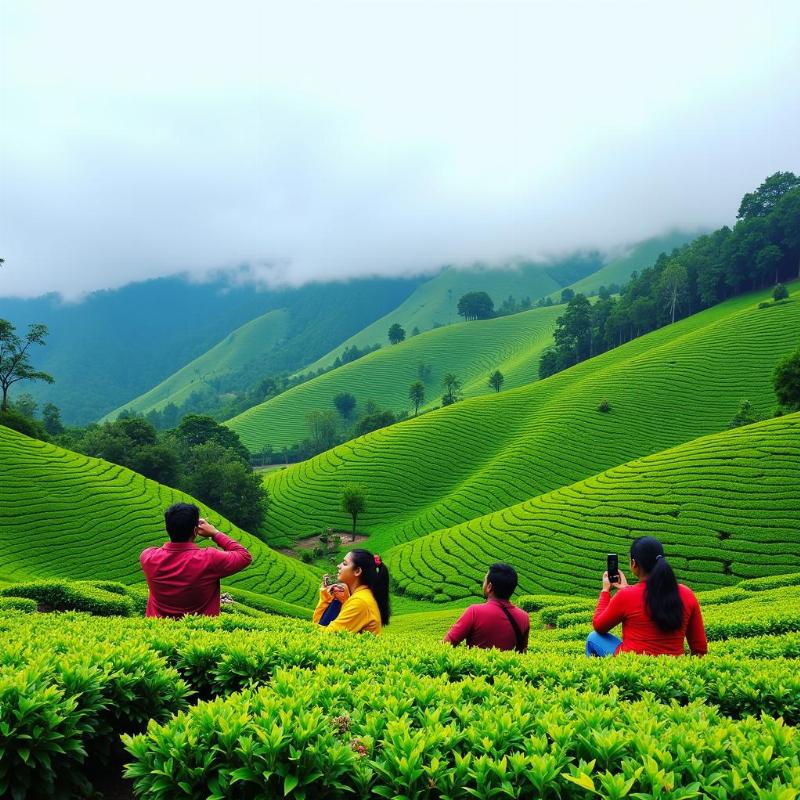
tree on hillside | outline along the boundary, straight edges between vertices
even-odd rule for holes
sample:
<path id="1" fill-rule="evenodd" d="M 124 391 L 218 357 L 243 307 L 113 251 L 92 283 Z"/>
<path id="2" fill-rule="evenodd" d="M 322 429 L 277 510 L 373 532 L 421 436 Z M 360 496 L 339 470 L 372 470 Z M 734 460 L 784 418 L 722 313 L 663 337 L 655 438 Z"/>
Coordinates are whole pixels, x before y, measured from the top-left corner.
<path id="1" fill-rule="evenodd" d="M 390 328 L 388 332 L 388 337 L 391 344 L 395 345 L 405 340 L 405 331 L 399 323 L 394 323 Z"/>
<path id="2" fill-rule="evenodd" d="M 753 192 L 745 194 L 741 202 L 737 216 L 738 219 L 749 219 L 767 216 L 783 196 L 789 192 L 800 187 L 800 179 L 791 172 L 777 172 L 770 176 Z"/>
<path id="3" fill-rule="evenodd" d="M 343 392 L 336 395 L 333 400 L 333 404 L 344 419 L 349 419 L 357 403 L 355 396 L 349 393 Z"/>
<path id="4" fill-rule="evenodd" d="M 732 419 L 728 427 L 733 428 L 745 426 L 761 421 L 764 418 L 756 412 L 749 400 L 743 400 L 737 413 Z"/>
<path id="5" fill-rule="evenodd" d="M 659 282 L 659 289 L 662 300 L 670 316 L 671 323 L 675 323 L 675 315 L 678 308 L 685 300 L 688 277 L 686 269 L 681 263 L 671 263 L 662 273 Z"/>
<path id="6" fill-rule="evenodd" d="M 6 320 L 0 318 L 0 388 L 2 388 L 2 403 L 0 403 L 0 411 L 8 411 L 8 395 L 10 387 L 20 381 L 27 380 L 54 383 L 54 378 L 47 373 L 35 370 L 30 363 L 30 347 L 35 344 L 44 345 L 47 334 L 47 327 L 42 324 L 31 324 L 25 337 L 21 339 L 16 333 L 16 327 Z"/>
<path id="7" fill-rule="evenodd" d="M 540 358 L 538 369 L 538 374 L 540 379 L 544 379 L 558 372 L 558 355 L 555 348 L 550 347 L 543 352 Z"/>
<path id="8" fill-rule="evenodd" d="M 44 405 L 42 412 L 42 424 L 47 433 L 51 435 L 61 435 L 64 431 L 64 427 L 61 421 L 59 408 L 54 403 L 48 403 Z"/>
<path id="9" fill-rule="evenodd" d="M 566 312 L 556 320 L 556 328 L 554 332 L 554 337 L 556 348 L 559 352 L 559 362 L 569 366 L 589 358 L 592 354 L 592 328 L 591 305 L 586 297 L 579 293 L 568 302 Z"/>
<path id="10" fill-rule="evenodd" d="M 504 376 L 499 370 L 495 370 L 489 377 L 489 385 L 496 390 L 495 391 L 499 393 L 501 387 L 504 381 Z"/>
<path id="11" fill-rule="evenodd" d="M 800 347 L 777 364 L 773 376 L 773 385 L 778 400 L 783 409 L 790 411 L 800 411 Z"/>
<path id="12" fill-rule="evenodd" d="M 573 289 L 569 288 L 564 288 L 561 293 L 561 303 L 564 304 L 568 303 L 575 297 L 575 293 Z"/>
<path id="13" fill-rule="evenodd" d="M 343 486 L 341 505 L 341 510 L 350 515 L 352 522 L 352 536 L 351 541 L 355 541 L 357 520 L 359 515 L 365 512 L 367 506 L 366 501 L 366 491 L 365 487 L 359 484 L 350 483 Z"/>
<path id="14" fill-rule="evenodd" d="M 773 293 L 773 299 L 777 301 L 789 298 L 789 292 L 786 286 L 782 283 L 778 283 L 774 288 Z"/>
<path id="15" fill-rule="evenodd" d="M 494 308 L 494 304 L 489 295 L 484 291 L 465 293 L 459 300 L 457 306 L 458 314 L 468 321 L 470 320 L 487 319 L 492 316 Z"/>
<path id="16" fill-rule="evenodd" d="M 232 457 L 232 452 L 213 439 L 191 448 L 187 473 L 181 488 L 208 505 L 237 525 L 251 532 L 256 532 L 261 528 L 268 510 L 268 494 L 259 475 L 251 470 L 249 466 Z"/>
<path id="17" fill-rule="evenodd" d="M 409 398 L 415 410 L 414 416 L 417 416 L 419 408 L 424 402 L 424 385 L 421 381 L 417 381 L 412 383 L 409 390 Z"/>
<path id="18" fill-rule="evenodd" d="M 31 418 L 35 418 L 38 408 L 38 404 L 32 395 L 28 393 L 23 393 L 12 404 L 15 410 L 27 417 Z"/>
<path id="19" fill-rule="evenodd" d="M 353 432 L 355 436 L 360 436 L 370 432 L 393 424 L 397 422 L 397 416 L 390 410 L 385 410 L 375 409 L 369 411 L 361 417 L 355 426 Z"/>
<path id="20" fill-rule="evenodd" d="M 311 433 L 311 439 L 314 450 L 318 453 L 330 449 L 336 443 L 337 425 L 338 420 L 334 412 L 313 410 L 306 415 L 306 419 Z"/>
<path id="21" fill-rule="evenodd" d="M 217 442 L 223 447 L 232 452 L 244 463 L 249 464 L 249 451 L 242 443 L 237 433 L 208 416 L 193 414 L 186 414 L 180 423 L 169 436 L 184 447 L 189 448 L 210 442 Z"/>
<path id="22" fill-rule="evenodd" d="M 444 376 L 443 385 L 445 389 L 445 393 L 442 398 L 442 405 L 444 406 L 453 404 L 460 399 L 460 395 L 461 383 L 453 373 L 448 373 Z"/>

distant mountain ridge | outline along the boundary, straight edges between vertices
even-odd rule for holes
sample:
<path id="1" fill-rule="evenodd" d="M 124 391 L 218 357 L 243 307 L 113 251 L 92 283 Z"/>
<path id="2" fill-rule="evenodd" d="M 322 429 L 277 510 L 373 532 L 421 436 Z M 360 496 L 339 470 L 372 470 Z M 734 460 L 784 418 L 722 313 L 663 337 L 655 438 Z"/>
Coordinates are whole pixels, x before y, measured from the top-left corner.
<path id="1" fill-rule="evenodd" d="M 225 278 L 199 284 L 177 276 L 132 284 L 119 289 L 93 293 L 80 303 L 63 303 L 55 294 L 27 300 L 0 297 L 0 318 L 8 319 L 22 332 L 32 321 L 45 323 L 50 331 L 46 347 L 36 349 L 31 358 L 37 368 L 51 373 L 57 381 L 52 385 L 18 383 L 15 394 L 30 392 L 40 403 L 53 402 L 61 408 L 63 420 L 70 424 L 85 424 L 99 418 L 155 386 L 209 350 L 237 328 L 270 311 L 287 308 L 292 318 L 282 347 L 274 351 L 274 371 L 295 369 L 328 349 L 331 341 L 343 340 L 404 300 L 422 280 L 418 278 L 369 278 L 346 282 L 316 283 L 297 288 L 265 290 L 253 285 L 236 285 Z M 366 302 L 352 303 L 353 297 L 366 298 Z M 350 306 L 346 315 L 341 308 Z"/>

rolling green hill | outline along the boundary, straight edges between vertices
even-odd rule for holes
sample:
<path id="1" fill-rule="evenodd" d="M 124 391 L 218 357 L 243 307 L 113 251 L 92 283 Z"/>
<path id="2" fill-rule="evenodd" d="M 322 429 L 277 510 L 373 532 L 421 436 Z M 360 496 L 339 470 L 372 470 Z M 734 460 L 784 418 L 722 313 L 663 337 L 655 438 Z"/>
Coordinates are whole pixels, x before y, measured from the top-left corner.
<path id="1" fill-rule="evenodd" d="M 418 380 L 421 363 L 430 369 L 425 382 L 426 403 L 421 410 L 440 405 L 443 392 L 442 379 L 447 372 L 455 373 L 463 384 L 463 394 L 468 397 L 494 392 L 487 383 L 490 373 L 499 368 L 505 377 L 504 388 L 512 388 L 537 380 L 539 353 L 551 344 L 556 317 L 563 312 L 563 306 L 538 309 L 495 319 L 450 325 L 421 334 L 394 346 L 389 346 L 297 386 L 282 394 L 248 410 L 227 422 L 252 452 L 258 452 L 268 444 L 277 449 L 300 441 L 310 435 L 306 415 L 313 410 L 334 410 L 333 399 L 339 392 L 349 392 L 355 396 L 361 409 L 369 400 L 395 411 L 410 410 L 408 395 L 410 384 Z"/>
<path id="2" fill-rule="evenodd" d="M 445 268 L 429 280 L 423 283 L 398 307 L 360 331 L 305 368 L 300 372 L 311 372 L 323 367 L 329 367 L 347 346 L 356 346 L 360 348 L 378 343 L 388 344 L 387 332 L 394 322 L 401 324 L 409 337 L 416 326 L 422 333 L 437 326 L 458 322 L 459 318 L 456 306 L 460 297 L 469 291 L 486 291 L 493 299 L 496 309 L 507 296 L 512 295 L 519 301 L 528 296 L 533 301 L 560 288 L 558 282 L 548 274 L 546 265 L 536 264 L 523 264 L 507 269 L 490 269 L 486 267 L 475 267 L 468 269 Z"/>
<path id="3" fill-rule="evenodd" d="M 281 344 L 288 330 L 289 312 L 285 309 L 279 309 L 267 313 L 247 323 L 229 334 L 226 338 L 147 392 L 108 414 L 104 419 L 113 421 L 123 409 L 144 413 L 153 409 L 160 410 L 170 402 L 180 406 L 194 392 L 214 381 L 219 382 L 257 361 L 260 354 L 265 355 Z"/>
<path id="4" fill-rule="evenodd" d="M 663 541 L 670 561 L 682 579 L 695 588 L 730 585 L 741 579 L 800 570 L 800 413 L 700 438 L 671 449 L 614 468 L 580 482 L 449 529 L 433 533 L 394 549 L 387 558 L 395 582 L 411 595 L 452 599 L 474 595 L 488 564 L 502 560 L 514 564 L 521 576 L 520 591 L 528 593 L 548 591 L 596 593 L 608 551 L 627 554 L 631 540 L 639 535 L 654 535 Z M 622 571 L 627 560 L 621 555 Z"/>
<path id="5" fill-rule="evenodd" d="M 670 253 L 675 249 L 699 236 L 701 231 L 691 233 L 680 231 L 673 231 L 661 236 L 651 238 L 635 245 L 622 255 L 613 258 L 597 271 L 573 283 L 570 287 L 577 293 L 589 294 L 603 286 L 607 287 L 614 283 L 621 285 L 627 282 L 634 271 L 639 271 L 654 264 L 661 253 Z M 554 293 L 552 297 L 557 298 L 558 293 Z"/>
<path id="6" fill-rule="evenodd" d="M 13 582 L 40 578 L 107 579 L 131 584 L 143 581 L 138 555 L 146 546 L 159 545 L 165 540 L 163 509 L 174 502 L 191 501 L 186 495 L 146 479 L 129 470 L 101 460 L 90 458 L 32 439 L 0 425 L 0 579 Z M 306 606 L 314 603 L 318 582 L 307 567 L 274 551 L 198 502 L 202 514 L 223 531 L 228 531 L 251 550 L 255 559 L 247 570 L 226 580 L 227 584 Z"/>
<path id="7" fill-rule="evenodd" d="M 342 445 L 315 458 L 264 477 L 272 499 L 266 534 L 272 543 L 283 543 L 331 525 L 346 527 L 348 518 L 338 509 L 342 485 L 353 480 L 367 486 L 369 510 L 359 518 L 359 528 L 371 535 L 370 546 L 379 551 L 571 484 L 628 461 L 725 429 L 744 398 L 765 414 L 775 407 L 770 377 L 776 361 L 797 347 L 800 328 L 800 301 L 758 309 L 767 292 L 740 297 L 668 326 L 542 381 L 497 395 L 475 398 L 378 431 Z M 599 413 L 598 404 L 607 399 L 611 412 Z"/>

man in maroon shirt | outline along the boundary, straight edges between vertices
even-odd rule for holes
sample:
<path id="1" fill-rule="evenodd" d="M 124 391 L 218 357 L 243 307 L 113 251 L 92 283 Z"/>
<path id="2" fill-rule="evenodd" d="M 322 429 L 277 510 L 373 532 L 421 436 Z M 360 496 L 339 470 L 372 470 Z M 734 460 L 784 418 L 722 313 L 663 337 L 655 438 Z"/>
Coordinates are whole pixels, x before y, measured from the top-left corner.
<path id="1" fill-rule="evenodd" d="M 217 616 L 220 609 L 220 579 L 238 573 L 252 562 L 252 557 L 247 549 L 215 528 L 199 516 L 199 508 L 193 504 L 176 503 L 165 510 L 166 530 L 171 540 L 160 547 L 149 547 L 142 552 L 140 560 L 150 591 L 145 616 L 179 618 L 188 614 Z M 221 550 L 212 547 L 200 548 L 194 543 L 197 536 L 210 538 Z"/>
<path id="2" fill-rule="evenodd" d="M 472 605 L 466 609 L 444 638 L 444 642 L 455 646 L 466 640 L 466 645 L 482 648 L 495 648 L 523 652 L 527 649 L 530 625 L 528 614 L 511 603 L 509 599 L 517 587 L 518 577 L 513 567 L 503 562 L 491 565 L 484 580 L 482 588 L 486 603 Z"/>

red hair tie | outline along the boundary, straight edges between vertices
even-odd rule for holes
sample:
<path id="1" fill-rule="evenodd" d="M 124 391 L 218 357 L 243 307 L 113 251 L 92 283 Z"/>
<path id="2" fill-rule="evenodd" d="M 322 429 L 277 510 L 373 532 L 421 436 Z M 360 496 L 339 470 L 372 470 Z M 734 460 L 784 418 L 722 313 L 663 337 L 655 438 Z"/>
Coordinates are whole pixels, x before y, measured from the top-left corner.
<path id="1" fill-rule="evenodd" d="M 380 566 L 382 562 L 380 557 L 378 554 L 374 554 L 374 559 L 376 566 Z"/>

